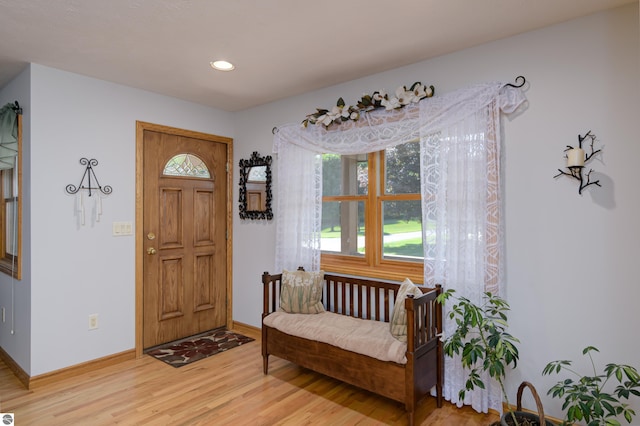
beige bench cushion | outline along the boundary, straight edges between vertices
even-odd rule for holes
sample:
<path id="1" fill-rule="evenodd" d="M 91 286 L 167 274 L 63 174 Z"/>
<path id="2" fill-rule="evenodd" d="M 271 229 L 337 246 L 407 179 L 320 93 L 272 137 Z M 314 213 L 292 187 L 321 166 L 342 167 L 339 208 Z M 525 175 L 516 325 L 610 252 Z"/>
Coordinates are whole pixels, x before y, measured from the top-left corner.
<path id="1" fill-rule="evenodd" d="M 392 336 L 387 322 L 360 319 L 329 312 L 320 313 L 315 315 L 294 314 L 278 311 L 270 314 L 264 318 L 264 324 L 287 334 L 332 345 L 349 351 L 361 354 L 384 361 L 390 361 L 406 365 L 406 343 L 401 342 Z"/>

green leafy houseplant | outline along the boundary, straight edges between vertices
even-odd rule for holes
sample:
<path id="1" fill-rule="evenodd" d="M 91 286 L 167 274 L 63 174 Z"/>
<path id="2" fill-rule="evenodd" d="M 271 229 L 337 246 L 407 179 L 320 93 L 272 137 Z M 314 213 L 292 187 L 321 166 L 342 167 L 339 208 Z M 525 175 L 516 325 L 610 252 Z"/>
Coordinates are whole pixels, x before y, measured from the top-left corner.
<path id="1" fill-rule="evenodd" d="M 581 352 L 589 357 L 593 370 L 593 376 L 582 375 L 571 368 L 571 360 L 559 360 L 548 363 L 543 371 L 543 376 L 554 373 L 558 374 L 563 370 L 576 376 L 577 380 L 569 378 L 560 381 L 546 392 L 556 398 L 564 398 L 562 409 L 566 411 L 566 419 L 562 425 L 569 425 L 575 422 L 584 420 L 590 426 L 618 426 L 622 424 L 615 418 L 621 415 L 630 423 L 636 414 L 633 409 L 623 402 L 633 396 L 640 397 L 640 375 L 635 367 L 627 365 L 622 365 L 610 363 L 606 365 L 603 372 L 598 375 L 591 353 L 592 351 L 599 352 L 597 348 L 589 345 Z M 609 381 L 614 379 L 619 383 L 612 392 L 608 392 L 605 387 Z"/>
<path id="2" fill-rule="evenodd" d="M 470 370 L 464 389 L 460 390 L 459 394 L 460 400 L 464 399 L 466 392 L 479 388 L 484 389 L 485 385 L 480 374 L 485 371 L 499 383 L 506 400 L 507 406 L 511 406 L 506 396 L 504 385 L 507 366 L 516 367 L 519 355 L 516 345 L 520 341 L 506 331 L 508 326 L 507 313 L 510 309 L 508 302 L 489 292 L 484 293 L 482 305 L 477 305 L 465 297 L 454 296 L 455 290 L 448 289 L 438 296 L 438 303 L 444 303 L 449 299 L 454 299 L 455 303 L 449 313 L 449 318 L 455 320 L 456 328 L 452 335 L 446 337 L 443 347 L 444 353 L 448 356 L 460 355 L 463 367 Z M 514 411 L 510 411 L 514 424 L 518 424 Z"/>

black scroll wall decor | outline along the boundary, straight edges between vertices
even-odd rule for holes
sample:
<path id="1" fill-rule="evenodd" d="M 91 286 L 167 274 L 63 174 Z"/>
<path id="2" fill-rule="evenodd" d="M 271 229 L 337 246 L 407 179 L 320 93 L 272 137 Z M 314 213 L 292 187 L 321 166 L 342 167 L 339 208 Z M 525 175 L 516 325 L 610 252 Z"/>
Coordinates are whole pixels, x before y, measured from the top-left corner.
<path id="1" fill-rule="evenodd" d="M 241 219 L 254 219 L 269 220 L 273 219 L 272 202 L 271 177 L 271 169 L 272 157 L 268 155 L 264 157 L 260 156 L 258 152 L 254 151 L 249 159 L 241 159 L 239 163 L 240 168 L 239 193 L 239 214 Z"/>
<path id="2" fill-rule="evenodd" d="M 102 186 L 99 182 L 93 168 L 98 165 L 98 161 L 94 159 L 81 158 L 79 161 L 85 168 L 82 178 L 78 186 L 70 184 L 65 187 L 67 193 L 72 195 L 77 194 L 77 203 L 76 210 L 79 217 L 81 225 L 85 223 L 83 191 L 87 192 L 89 197 L 95 196 L 95 221 L 99 222 L 102 211 L 102 199 L 101 194 L 108 195 L 112 193 L 112 187 L 108 185 Z"/>
<path id="3" fill-rule="evenodd" d="M 75 194 L 84 189 L 88 191 L 89 198 L 92 196 L 92 191 L 98 190 L 105 195 L 111 194 L 112 190 L 111 186 L 101 186 L 93 169 L 93 167 L 98 165 L 98 161 L 94 159 L 81 158 L 79 162 L 86 167 L 80 183 L 77 187 L 72 184 L 66 185 L 66 192 L 70 194 Z"/>

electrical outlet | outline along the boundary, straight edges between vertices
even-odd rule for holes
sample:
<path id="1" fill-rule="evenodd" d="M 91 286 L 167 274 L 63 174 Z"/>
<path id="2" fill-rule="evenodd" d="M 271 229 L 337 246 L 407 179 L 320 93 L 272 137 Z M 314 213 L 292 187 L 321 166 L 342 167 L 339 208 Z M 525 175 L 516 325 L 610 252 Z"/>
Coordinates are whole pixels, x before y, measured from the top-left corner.
<path id="1" fill-rule="evenodd" d="M 93 314 L 89 315 L 89 330 L 94 330 L 98 328 L 98 314 Z"/>

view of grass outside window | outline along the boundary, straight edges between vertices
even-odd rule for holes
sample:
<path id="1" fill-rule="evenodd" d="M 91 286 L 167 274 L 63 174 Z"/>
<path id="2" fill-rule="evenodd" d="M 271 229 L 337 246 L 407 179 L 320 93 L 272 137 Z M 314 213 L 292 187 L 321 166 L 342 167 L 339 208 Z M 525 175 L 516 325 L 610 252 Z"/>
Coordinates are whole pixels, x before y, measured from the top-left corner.
<path id="1" fill-rule="evenodd" d="M 321 250 L 345 255 L 360 256 L 365 254 L 365 212 L 368 195 L 368 163 L 366 154 L 358 155 L 343 156 L 336 154 L 324 154 L 323 159 L 323 200 Z"/>
<path id="2" fill-rule="evenodd" d="M 387 201 L 383 202 L 383 254 L 384 258 L 396 258 L 406 260 L 422 261 L 423 257 L 422 230 L 422 224 L 421 217 L 412 216 L 406 219 L 401 217 L 401 212 L 409 212 L 417 207 L 420 214 L 420 200 L 416 201 Z"/>
<path id="3" fill-rule="evenodd" d="M 423 260 L 422 232 L 422 219 L 420 195 L 420 147 L 418 143 L 409 143 L 387 149 L 384 153 L 384 178 L 383 183 L 384 191 L 382 204 L 383 232 L 384 238 L 383 257 L 395 256 L 409 260 Z"/>
<path id="4" fill-rule="evenodd" d="M 365 243 L 364 201 L 331 201 L 323 203 L 323 221 L 321 239 L 321 249 L 328 252 L 339 253 L 355 256 L 362 256 L 365 252 Z"/>
<path id="5" fill-rule="evenodd" d="M 420 194 L 420 148 L 418 143 L 408 143 L 370 154 L 349 155 L 323 154 L 323 200 L 321 246 L 324 265 L 330 265 L 332 270 L 349 271 L 349 267 L 365 267 L 383 271 L 389 267 L 399 273 L 405 268 L 420 271 L 423 259 L 422 222 Z"/>

